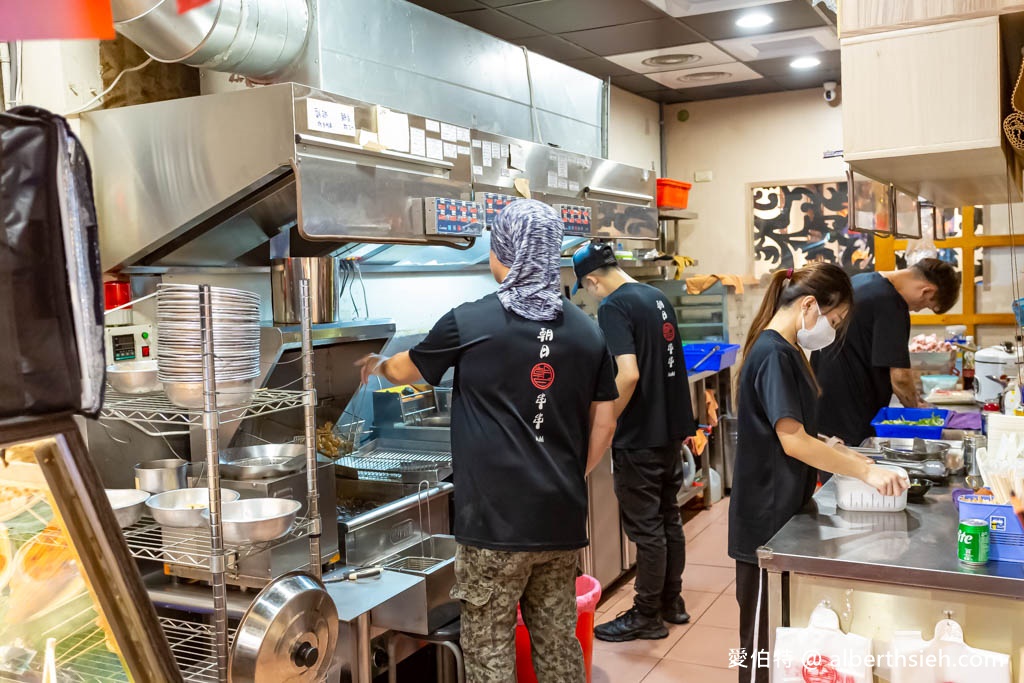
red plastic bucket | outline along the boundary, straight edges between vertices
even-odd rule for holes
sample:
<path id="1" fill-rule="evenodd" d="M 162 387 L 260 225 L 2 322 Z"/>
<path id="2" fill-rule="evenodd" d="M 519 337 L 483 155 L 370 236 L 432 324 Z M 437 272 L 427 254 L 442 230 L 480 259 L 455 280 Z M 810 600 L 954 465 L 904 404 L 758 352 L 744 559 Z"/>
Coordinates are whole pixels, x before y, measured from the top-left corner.
<path id="1" fill-rule="evenodd" d="M 588 575 L 582 575 L 576 579 L 577 612 L 578 616 L 576 635 L 581 645 L 584 661 L 587 683 L 591 683 L 592 657 L 593 659 L 594 621 L 596 607 L 602 594 L 601 585 L 595 578 Z M 538 683 L 532 663 L 530 636 L 522 618 L 521 612 L 517 608 L 516 653 L 517 683 Z"/>

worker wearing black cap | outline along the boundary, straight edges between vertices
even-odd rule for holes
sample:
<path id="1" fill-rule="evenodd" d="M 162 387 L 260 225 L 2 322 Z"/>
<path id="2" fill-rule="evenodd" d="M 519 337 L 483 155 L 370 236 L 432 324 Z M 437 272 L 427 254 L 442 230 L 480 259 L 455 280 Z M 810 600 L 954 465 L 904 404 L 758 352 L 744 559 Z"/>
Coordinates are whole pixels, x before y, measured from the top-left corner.
<path id="1" fill-rule="evenodd" d="M 581 288 L 600 302 L 597 318 L 617 367 L 616 381 L 619 396 L 614 405 L 618 422 L 613 444 L 614 487 L 621 508 L 624 530 L 637 547 L 636 597 L 633 608 L 609 622 L 594 628 L 597 639 L 618 642 L 639 639 L 661 639 L 669 635 L 664 621 L 678 625 L 690 621 L 680 592 L 685 561 L 685 544 L 677 497 L 684 480 L 681 456 L 681 442 L 695 434 L 695 423 L 686 368 L 678 335 L 675 312 L 669 299 L 656 288 L 635 281 L 620 269 L 611 246 L 593 242 L 574 253 L 573 262 L 576 279 L 573 294 Z"/>

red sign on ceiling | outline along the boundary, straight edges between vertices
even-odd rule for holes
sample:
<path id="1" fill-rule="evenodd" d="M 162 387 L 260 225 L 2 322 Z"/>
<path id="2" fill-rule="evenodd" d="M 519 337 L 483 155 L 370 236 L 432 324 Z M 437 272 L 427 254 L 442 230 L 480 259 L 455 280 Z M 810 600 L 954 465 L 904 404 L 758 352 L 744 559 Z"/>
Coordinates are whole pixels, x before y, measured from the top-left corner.
<path id="1" fill-rule="evenodd" d="M 0 0 L 0 41 L 38 40 L 47 39 L 111 39 L 115 38 L 110 0 L 50 0 L 46 2 L 26 2 L 22 0 Z"/>

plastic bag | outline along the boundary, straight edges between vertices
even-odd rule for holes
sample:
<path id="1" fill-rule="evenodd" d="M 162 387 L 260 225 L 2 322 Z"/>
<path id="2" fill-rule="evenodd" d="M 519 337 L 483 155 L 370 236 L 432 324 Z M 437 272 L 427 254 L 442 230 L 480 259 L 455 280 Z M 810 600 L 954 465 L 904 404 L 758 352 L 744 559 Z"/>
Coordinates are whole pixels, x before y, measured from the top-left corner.
<path id="1" fill-rule="evenodd" d="M 843 633 L 839 627 L 839 618 L 833 610 L 820 605 L 812 612 L 807 628 L 777 628 L 774 653 L 772 683 L 803 683 L 821 681 L 831 681 L 837 683 L 872 683 L 871 640 L 861 636 Z"/>
<path id="2" fill-rule="evenodd" d="M 926 642 L 919 631 L 897 631 L 894 635 L 889 655 L 880 657 L 880 663 L 884 661 L 888 664 L 890 683 L 1011 683 L 1010 655 L 975 649 L 965 644 L 961 626 L 957 622 L 947 619 L 937 623 L 933 639 Z"/>
<path id="3" fill-rule="evenodd" d="M 63 118 L 36 107 L 19 107 L 0 114 L 0 349 L 0 417 L 75 411 L 95 417 L 102 404 L 105 375 L 102 294 L 97 224 L 89 165 L 82 147 Z"/>

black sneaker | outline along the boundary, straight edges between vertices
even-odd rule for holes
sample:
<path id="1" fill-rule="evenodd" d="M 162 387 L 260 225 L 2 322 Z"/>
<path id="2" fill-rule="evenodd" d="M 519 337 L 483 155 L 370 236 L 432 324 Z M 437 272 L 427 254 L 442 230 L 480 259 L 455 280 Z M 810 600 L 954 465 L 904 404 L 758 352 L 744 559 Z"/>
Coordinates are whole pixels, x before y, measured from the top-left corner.
<path id="1" fill-rule="evenodd" d="M 662 606 L 661 611 L 661 618 L 666 622 L 678 625 L 689 623 L 690 619 L 690 615 L 686 612 L 685 602 L 681 596 L 677 596 L 667 604 Z"/>
<path id="2" fill-rule="evenodd" d="M 594 630 L 595 637 L 602 641 L 615 642 L 622 642 L 640 639 L 656 640 L 666 638 L 668 634 L 668 630 L 659 618 L 646 616 L 634 608 L 620 614 L 616 619 L 597 626 Z"/>

